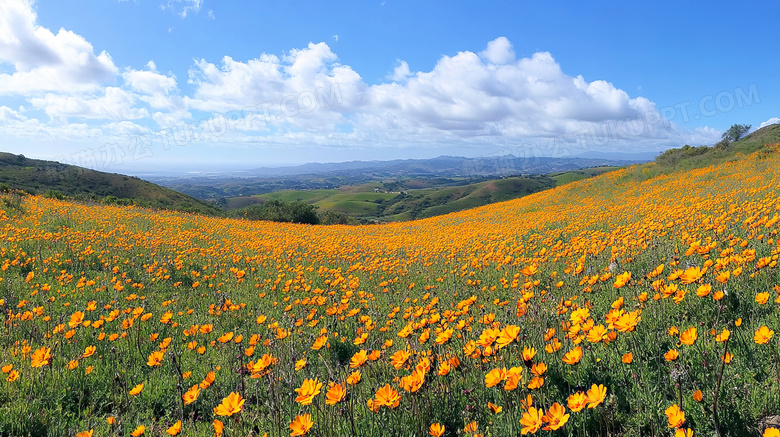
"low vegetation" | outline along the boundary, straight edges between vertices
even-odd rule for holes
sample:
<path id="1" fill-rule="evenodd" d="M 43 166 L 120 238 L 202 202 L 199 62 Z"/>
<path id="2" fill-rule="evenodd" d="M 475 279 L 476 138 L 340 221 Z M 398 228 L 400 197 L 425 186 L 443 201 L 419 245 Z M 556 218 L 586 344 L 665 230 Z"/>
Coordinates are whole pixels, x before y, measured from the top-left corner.
<path id="1" fill-rule="evenodd" d="M 4 321 L 0 344 L 0 436 L 147 436 L 334 436 L 701 435 L 759 435 L 780 409 L 780 285 L 778 272 L 780 211 L 780 146 L 767 146 L 749 156 L 739 155 L 715 165 L 636 179 L 637 165 L 505 202 L 417 221 L 369 226 L 317 226 L 217 218 L 124 206 L 90 205 L 40 196 L 4 195 L 0 210 L 0 300 Z"/>
<path id="2" fill-rule="evenodd" d="M 0 152 L 0 188 L 10 189 L 35 194 L 44 194 L 48 197 L 61 199 L 67 197 L 86 202 L 104 202 L 110 204 L 131 205 L 161 209 L 167 209 L 209 215 L 219 215 L 220 209 L 211 204 L 192 197 L 142 180 L 136 177 L 107 173 L 50 161 L 30 159 L 23 156 Z"/>

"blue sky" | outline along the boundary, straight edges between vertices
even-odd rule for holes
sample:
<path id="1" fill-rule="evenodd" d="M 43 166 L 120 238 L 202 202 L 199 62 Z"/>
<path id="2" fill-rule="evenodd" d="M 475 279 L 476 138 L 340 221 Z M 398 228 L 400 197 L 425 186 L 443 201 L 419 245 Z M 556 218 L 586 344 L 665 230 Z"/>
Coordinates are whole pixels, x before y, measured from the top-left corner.
<path id="1" fill-rule="evenodd" d="M 444 154 L 465 156 L 518 155 L 571 156 L 586 152 L 651 153 L 685 144 L 713 144 L 732 123 L 743 123 L 755 126 L 779 121 L 780 78 L 775 19 L 780 8 L 769 2 L 741 2 L 738 10 L 726 2 L 526 2 L 296 1 L 133 0 L 4 0 L 0 5 L 0 136 L 4 143 L 0 150 L 73 163 L 109 171 L 133 173 L 254 167 L 310 162 L 431 157 Z"/>

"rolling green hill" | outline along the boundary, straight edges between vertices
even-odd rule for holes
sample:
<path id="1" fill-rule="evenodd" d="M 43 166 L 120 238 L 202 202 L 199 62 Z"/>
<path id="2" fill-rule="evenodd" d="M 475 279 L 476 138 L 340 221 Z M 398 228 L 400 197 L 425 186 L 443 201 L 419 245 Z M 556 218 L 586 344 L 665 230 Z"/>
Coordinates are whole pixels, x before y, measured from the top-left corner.
<path id="1" fill-rule="evenodd" d="M 213 205 L 184 194 L 147 182 L 135 177 L 102 172 L 51 161 L 30 159 L 23 156 L 0 152 L 0 182 L 9 188 L 35 194 L 60 193 L 64 196 L 98 200 L 130 201 L 136 205 L 162 209 L 168 209 L 210 215 L 218 215 L 222 212 Z"/>
<path id="2" fill-rule="evenodd" d="M 321 211 L 334 211 L 365 220 L 392 221 L 403 221 L 429 217 L 460 211 L 492 203 L 514 199 L 567 183 L 601 174 L 620 167 L 598 167 L 587 169 L 559 172 L 548 175 L 523 176 L 489 180 L 468 184 L 466 180 L 451 178 L 422 179 L 418 178 L 382 182 L 378 181 L 357 185 L 344 186 L 338 189 L 286 190 L 252 196 L 234 197 L 225 200 L 225 205 L 229 210 L 241 209 L 273 199 L 290 202 L 301 201 L 314 205 Z"/>

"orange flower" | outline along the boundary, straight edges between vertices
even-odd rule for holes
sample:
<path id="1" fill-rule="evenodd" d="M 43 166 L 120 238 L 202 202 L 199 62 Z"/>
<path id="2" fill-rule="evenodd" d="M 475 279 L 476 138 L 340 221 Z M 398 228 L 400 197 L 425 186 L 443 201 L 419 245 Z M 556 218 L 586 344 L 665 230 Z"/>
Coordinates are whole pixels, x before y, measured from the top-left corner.
<path id="1" fill-rule="evenodd" d="M 211 370 L 206 376 L 202 382 L 200 384 L 200 388 L 202 389 L 206 389 L 212 385 L 215 380 L 215 373 Z"/>
<path id="2" fill-rule="evenodd" d="M 615 321 L 614 325 L 616 329 L 620 332 L 630 332 L 634 331 L 636 326 L 641 320 L 640 313 L 642 312 L 639 310 L 634 310 L 636 311 L 626 313 L 621 316 Z"/>
<path id="3" fill-rule="evenodd" d="M 410 353 L 404 350 L 399 350 L 391 356 L 391 362 L 393 366 L 397 369 L 401 369 L 410 357 Z"/>
<path id="4" fill-rule="evenodd" d="M 289 426 L 291 430 L 290 437 L 301 436 L 307 434 L 314 424 L 309 413 L 302 415 L 298 415 Z"/>
<path id="5" fill-rule="evenodd" d="M 530 433 L 534 433 L 540 429 L 544 422 L 543 421 L 544 414 L 543 410 L 531 407 L 525 412 L 524 412 L 520 420 L 520 424 L 523 425 L 521 432 L 524 435 Z"/>
<path id="6" fill-rule="evenodd" d="M 151 367 L 160 366 L 164 357 L 164 351 L 160 350 L 161 351 L 155 351 L 153 352 L 149 355 L 147 365 Z"/>
<path id="7" fill-rule="evenodd" d="M 145 426 L 144 425 L 140 425 L 130 434 L 134 437 L 138 437 L 144 434 L 145 430 Z"/>
<path id="8" fill-rule="evenodd" d="M 9 382 L 13 382 L 19 379 L 20 375 L 19 371 L 17 370 L 12 370 L 9 374 L 7 378 L 8 383 Z"/>
<path id="9" fill-rule="evenodd" d="M 245 400 L 237 393 L 231 392 L 228 396 L 224 398 L 221 404 L 214 408 L 214 414 L 221 416 L 231 416 L 242 411 Z"/>
<path id="10" fill-rule="evenodd" d="M 50 364 L 51 360 L 51 349 L 47 347 L 41 347 L 32 354 L 31 361 L 31 367 L 35 368 L 44 366 Z"/>
<path id="11" fill-rule="evenodd" d="M 701 390 L 696 390 L 693 394 L 693 399 L 698 402 L 701 402 L 703 398 L 703 394 Z"/>
<path id="12" fill-rule="evenodd" d="M 216 419 L 212 422 L 215 432 L 215 437 L 222 437 L 224 429 L 224 424 L 220 420 Z"/>
<path id="13" fill-rule="evenodd" d="M 506 368 L 496 368 L 487 373 L 485 377 L 485 383 L 487 387 L 493 387 L 497 385 L 505 380 L 507 376 L 507 372 Z"/>
<path id="14" fill-rule="evenodd" d="M 499 349 L 500 349 L 510 344 L 516 340 L 520 332 L 520 328 L 515 325 L 507 325 L 497 338 L 496 343 Z"/>
<path id="15" fill-rule="evenodd" d="M 85 348 L 85 352 L 82 354 L 82 358 L 86 358 L 91 356 L 95 353 L 96 349 L 96 347 L 94 346 L 89 346 Z"/>
<path id="16" fill-rule="evenodd" d="M 142 382 L 141 384 L 139 384 L 129 391 L 129 395 L 134 396 L 140 394 L 143 389 L 144 385 Z"/>
<path id="17" fill-rule="evenodd" d="M 528 388 L 534 390 L 532 389 L 537 389 L 543 386 L 544 382 L 544 378 L 540 377 L 533 377 L 530 381 L 528 385 Z"/>
<path id="18" fill-rule="evenodd" d="M 350 374 L 347 378 L 347 384 L 352 385 L 354 385 L 360 382 L 361 377 L 360 370 L 356 370 Z"/>
<path id="19" fill-rule="evenodd" d="M 683 411 L 679 407 L 677 404 L 674 404 L 665 410 L 665 414 L 668 419 L 668 424 L 669 428 L 679 428 L 683 426 L 685 422 L 685 415 Z"/>
<path id="20" fill-rule="evenodd" d="M 587 391 L 586 396 L 587 394 L 588 408 L 590 409 L 594 408 L 603 402 L 606 396 L 607 389 L 603 385 L 599 385 L 593 384 L 591 388 Z"/>
<path id="21" fill-rule="evenodd" d="M 626 285 L 630 280 L 631 278 L 631 273 L 629 272 L 624 272 L 616 277 L 616 280 L 614 284 L 613 283 L 613 288 L 619 289 Z"/>
<path id="22" fill-rule="evenodd" d="M 501 413 L 503 408 L 500 406 L 495 405 L 490 402 L 488 402 L 488 407 L 492 412 L 493 414 L 497 414 Z"/>
<path id="23" fill-rule="evenodd" d="M 322 335 L 317 338 L 312 346 L 313 350 L 317 351 L 323 347 L 326 343 L 327 341 L 327 337 L 326 335 Z"/>
<path id="24" fill-rule="evenodd" d="M 762 437 L 780 437 L 780 430 L 774 427 L 770 427 L 765 429 L 763 435 L 762 433 Z"/>
<path id="25" fill-rule="evenodd" d="M 302 384 L 300 388 L 296 388 L 295 390 L 298 394 L 295 401 L 303 405 L 307 405 L 311 404 L 315 396 L 320 393 L 323 385 L 316 379 L 305 379 Z"/>
<path id="26" fill-rule="evenodd" d="M 556 402 L 548 409 L 547 413 L 543 416 L 542 420 L 548 424 L 543 430 L 550 430 L 554 431 L 564 426 L 567 422 L 570 416 L 570 415 L 565 412 L 565 407 Z"/>
<path id="27" fill-rule="evenodd" d="M 375 403 L 377 407 L 386 406 L 392 409 L 397 407 L 400 402 L 400 395 L 398 392 L 391 388 L 389 384 L 387 384 L 378 390 L 375 395 Z"/>
<path id="28" fill-rule="evenodd" d="M 573 365 L 578 364 L 581 359 L 583 355 L 583 351 L 581 347 L 577 346 L 576 348 L 566 353 L 562 360 L 565 364 Z"/>
<path id="29" fill-rule="evenodd" d="M 196 401 L 199 395 L 199 387 L 197 384 L 192 386 L 189 390 L 182 395 L 183 401 L 184 401 L 184 405 L 188 405 Z"/>
<path id="30" fill-rule="evenodd" d="M 716 342 L 723 342 L 727 341 L 730 337 L 730 332 L 728 329 L 724 328 L 722 332 L 716 336 Z"/>
<path id="31" fill-rule="evenodd" d="M 588 398 L 586 394 L 582 392 L 578 392 L 569 396 L 567 402 L 569 409 L 575 412 L 578 412 L 585 408 L 588 402 Z"/>
<path id="32" fill-rule="evenodd" d="M 351 357 L 349 368 L 358 368 L 363 366 L 367 361 L 367 350 L 361 350 L 355 354 Z"/>
<path id="33" fill-rule="evenodd" d="M 697 331 L 695 327 L 692 327 L 680 334 L 680 342 L 685 345 L 693 345 L 696 341 L 698 336 Z"/>
<path id="34" fill-rule="evenodd" d="M 434 437 L 441 437 L 445 431 L 445 427 L 439 423 L 435 423 L 429 426 L 429 435 L 433 436 Z"/>
<path id="35" fill-rule="evenodd" d="M 343 400 L 346 396 L 346 390 L 342 385 L 338 384 L 331 383 L 328 391 L 326 394 L 326 405 L 334 405 L 338 403 Z"/>
<path id="36" fill-rule="evenodd" d="M 531 362 L 536 354 L 536 349 L 532 347 L 524 347 L 522 353 L 522 357 L 525 362 Z"/>
<path id="37" fill-rule="evenodd" d="M 633 360 L 633 354 L 630 352 L 625 354 L 622 357 L 622 362 L 626 364 L 631 364 Z"/>
<path id="38" fill-rule="evenodd" d="M 178 435 L 181 430 L 182 423 L 181 420 L 179 420 L 166 430 L 166 433 L 172 436 L 174 436 Z"/>
<path id="39" fill-rule="evenodd" d="M 76 434 L 76 437 L 92 437 L 93 435 L 93 431 L 92 429 L 88 431 L 83 431 Z"/>
<path id="40" fill-rule="evenodd" d="M 774 331 L 769 329 L 768 327 L 764 325 L 759 328 L 755 333 L 754 338 L 754 342 L 757 344 L 765 344 L 769 342 L 773 335 Z"/>
<path id="41" fill-rule="evenodd" d="M 677 351 L 675 349 L 671 349 L 667 353 L 666 352 L 664 356 L 667 361 L 673 361 L 677 359 L 679 355 Z"/>

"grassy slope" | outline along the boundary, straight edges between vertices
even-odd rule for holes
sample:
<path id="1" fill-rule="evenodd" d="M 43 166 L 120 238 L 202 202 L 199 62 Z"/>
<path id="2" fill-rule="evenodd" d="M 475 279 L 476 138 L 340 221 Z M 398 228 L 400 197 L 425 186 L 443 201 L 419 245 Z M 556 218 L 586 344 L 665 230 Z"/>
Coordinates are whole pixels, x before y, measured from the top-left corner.
<path id="1" fill-rule="evenodd" d="M 139 205 L 211 215 L 218 214 L 220 210 L 205 202 L 172 190 L 130 176 L 101 172 L 56 162 L 31 159 L 7 153 L 0 153 L 0 183 L 4 183 L 12 188 L 32 193 L 43 193 L 49 190 L 56 190 L 67 196 L 81 195 L 100 198 L 111 196 L 123 199 L 131 199 Z"/>
<path id="2" fill-rule="evenodd" d="M 546 176 L 524 177 L 514 177 L 456 186 L 436 186 L 435 181 L 421 180 L 399 181 L 393 189 L 404 191 L 404 195 L 397 192 L 373 192 L 374 188 L 386 189 L 388 185 L 378 182 L 343 187 L 337 190 L 287 190 L 248 197 L 238 197 L 227 199 L 227 209 L 236 209 L 263 202 L 268 199 L 275 199 L 287 201 L 304 201 L 315 205 L 321 210 L 335 210 L 352 216 L 374 218 L 391 221 L 403 221 L 451 213 L 506 200 L 510 200 L 567 183 L 591 177 L 617 169 L 617 167 L 601 167 L 596 168 L 556 173 Z"/>
<path id="3" fill-rule="evenodd" d="M 518 435 L 519 401 L 532 394 L 535 407 L 546 409 L 600 383 L 607 389 L 603 403 L 574 412 L 559 435 L 673 435 L 663 411 L 679 402 L 695 435 L 714 435 L 713 398 L 717 392 L 722 435 L 749 436 L 760 419 L 778 413 L 777 334 L 769 344 L 756 344 L 753 335 L 761 325 L 778 329 L 776 227 L 767 221 L 780 211 L 775 169 L 780 159 L 774 156 L 639 181 L 623 178 L 624 170 L 508 202 L 418 222 L 358 227 L 317 227 L 218 219 L 109 207 L 90 208 L 46 199 L 31 201 L 25 216 L 11 210 L 4 221 L 9 266 L 0 285 L 7 313 L 17 318 L 0 339 L 4 362 L 22 371 L 18 382 L 0 385 L 0 427 L 10 435 L 73 435 L 75 431 L 95 428 L 95 435 L 113 435 L 105 417 L 119 416 L 126 431 L 145 423 L 149 435 L 164 435 L 168 425 L 183 418 L 183 436 L 211 436 L 213 418 L 227 421 L 231 435 L 264 434 L 285 435 L 296 413 L 311 413 L 316 423 L 311 435 L 350 435 L 350 417 L 360 425 L 360 436 L 425 435 L 428 425 L 441 422 L 455 436 L 473 419 L 485 435 Z M 350 372 L 349 359 L 359 350 L 383 350 L 381 359 L 365 363 L 363 383 L 348 388 L 350 399 L 337 406 L 325 405 L 325 388 L 310 407 L 296 404 L 290 395 L 307 378 L 339 382 Z M 582 317 L 603 329 L 620 306 L 627 312 L 641 309 L 641 321 L 629 331 L 606 328 L 615 338 L 573 341 L 581 331 L 567 330 L 577 308 L 589 309 Z M 270 341 L 258 344 L 253 361 L 267 352 L 278 358 L 267 381 L 247 378 L 237 370 L 248 361 L 238 343 L 215 343 L 227 330 L 248 340 L 253 334 Z M 490 325 L 502 327 L 518 324 L 521 337 L 485 357 L 464 352 L 465 343 L 478 340 Z M 112 310 L 121 315 L 101 328 L 108 333 L 131 333 L 115 342 L 96 338 L 101 329 L 75 325 L 73 340 L 64 341 L 70 316 L 94 300 L 98 305 L 86 317 L 103 322 Z M 488 371 L 522 366 L 522 384 L 512 392 L 485 384 Z M 237 420 L 214 417 L 212 410 L 231 391 L 241 391 L 248 400 Z M 418 395 L 402 391 L 397 381 L 424 359 L 434 360 Z M 5 353 L 24 341 L 34 350 L 42 346 L 53 347 L 51 370 L 30 368 L 30 355 Z M 363 406 L 384 383 L 401 392 L 399 406 L 371 413 Z M 216 383 L 179 412 L 181 391 L 216 369 Z M 524 347 L 535 348 L 534 364 L 546 363 L 542 389 L 527 389 L 531 372 L 520 357 Z M 170 355 L 157 367 L 145 364 L 148 356 L 170 335 Z M 135 287 L 109 282 L 120 274 L 154 290 L 138 301 Z M 711 265 L 695 283 L 682 283 L 678 270 Z M 404 370 L 391 367 L 390 356 L 401 349 L 414 353 Z M 68 362 L 94 344 L 98 352 L 72 371 L 66 369 Z M 698 329 L 698 340 L 686 345 L 669 328 Z M 460 362 L 448 375 L 437 375 L 438 366 L 451 354 Z M 435 328 L 457 327 L 455 336 L 438 346 Z M 182 330 L 194 324 L 215 326 L 213 333 L 184 334 Z M 312 343 L 326 325 L 328 346 L 312 353 Z M 563 357 L 580 346 L 583 360 L 565 365 Z M 126 391 L 140 383 L 147 384 L 140 396 L 129 398 Z M 628 284 L 613 286 L 622 271 L 633 274 Z M 732 339 L 723 345 L 714 336 L 727 328 Z M 724 367 L 717 358 L 728 350 L 734 362 Z M 309 353 L 306 368 L 295 370 L 294 362 Z M 491 414 L 486 402 L 497 402 L 505 412 Z M 110 246 L 112 250 L 86 256 L 87 249 Z M 357 346 L 352 340 L 365 330 L 368 342 Z M 564 344 L 555 354 L 545 350 L 554 340 Z M 775 265 L 757 267 L 760 259 L 774 256 Z M 47 318 L 21 315 L 38 307 Z M 189 351 L 188 342 L 196 340 L 205 352 Z M 167 310 L 179 327 L 160 321 Z M 85 287 L 72 286 L 81 277 L 94 281 Z M 45 337 L 59 319 L 64 329 Z M 672 348 L 680 357 L 668 362 L 664 356 Z M 182 384 L 181 370 L 192 372 L 192 379 Z M 769 294 L 769 303 L 758 304 L 757 294 Z M 407 324 L 414 333 L 405 337 L 398 335 Z M 712 285 L 705 295 L 697 295 L 702 284 Z M 702 390 L 704 402 L 694 401 L 695 390 Z M 433 336 L 426 342 L 418 340 L 424 331 Z M 309 303 L 323 293 L 324 304 Z M 258 313 L 268 317 L 265 323 L 257 322 Z M 309 314 L 319 325 L 304 323 Z M 157 273 L 145 268 L 159 262 Z M 631 364 L 621 361 L 631 352 Z M 740 270 L 724 280 L 716 278 Z"/>

